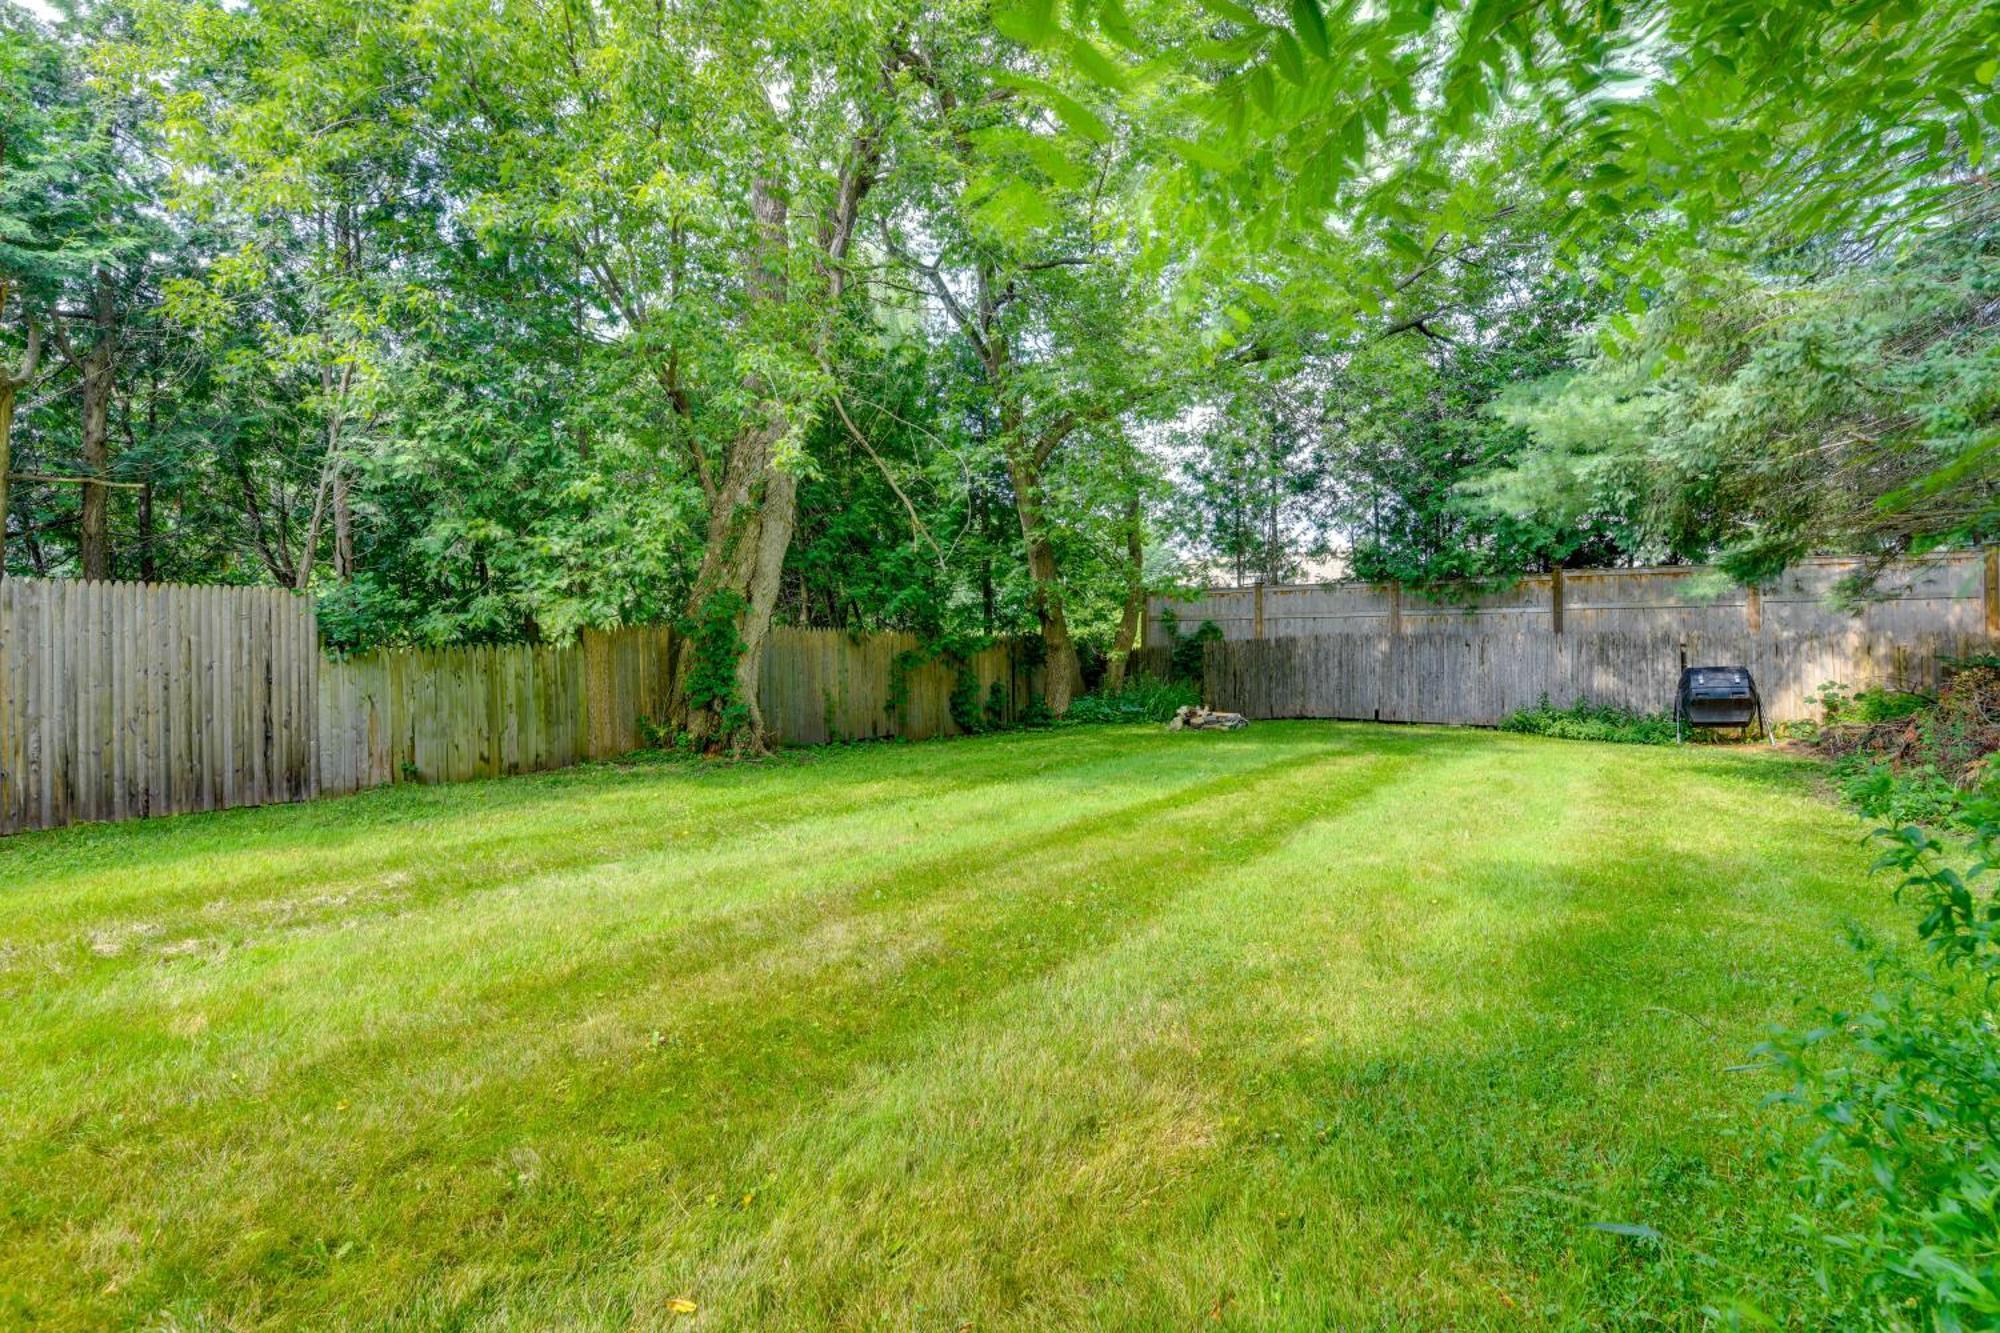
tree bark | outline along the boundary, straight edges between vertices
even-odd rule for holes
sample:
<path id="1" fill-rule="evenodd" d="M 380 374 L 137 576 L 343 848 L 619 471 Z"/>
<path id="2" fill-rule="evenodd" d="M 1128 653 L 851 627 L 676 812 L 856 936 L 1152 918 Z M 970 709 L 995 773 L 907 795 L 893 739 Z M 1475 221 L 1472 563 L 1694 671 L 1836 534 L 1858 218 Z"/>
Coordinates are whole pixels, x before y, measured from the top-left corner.
<path id="1" fill-rule="evenodd" d="M 8 509 L 8 477 L 11 466 L 11 431 L 15 412 L 18 384 L 5 367 L 0 367 L 0 577 L 5 577 L 5 557 Z"/>
<path id="2" fill-rule="evenodd" d="M 320 372 L 323 393 L 334 394 L 324 425 L 325 453 L 306 532 L 304 548 L 299 559 L 293 584 L 296 591 L 304 592 L 309 590 L 330 497 L 336 488 L 343 466 L 341 451 L 348 397 L 353 383 L 353 367 L 351 363 L 343 367 L 336 383 L 331 367 L 323 365 Z"/>
<path id="3" fill-rule="evenodd" d="M 760 752 L 767 745 L 756 691 L 761 658 L 796 520 L 796 478 L 778 464 L 777 451 L 791 424 L 786 410 L 767 396 L 767 386 L 754 378 L 745 385 L 758 402 L 762 418 L 738 431 L 715 485 L 702 561 L 689 600 L 688 619 L 698 622 L 715 597 L 733 595 L 741 601 L 734 613 L 741 648 L 734 664 L 734 697 L 696 701 L 689 690 L 700 646 L 694 636 L 683 636 L 677 648 L 669 722 L 705 751 L 726 749 L 739 754 Z M 754 307 L 780 304 L 787 296 L 788 204 L 777 182 L 761 177 L 753 182 L 751 201 L 757 247 L 747 286 Z M 730 704 L 741 705 L 741 716 L 731 714 Z"/>
<path id="4" fill-rule="evenodd" d="M 140 580 L 145 583 L 157 582 L 157 560 L 153 503 L 154 495 L 152 483 L 147 481 L 139 493 L 137 518 L 138 528 Z"/>
<path id="5" fill-rule="evenodd" d="M 341 582 L 351 582 L 356 571 L 353 525 L 350 490 L 351 478 L 348 470 L 344 464 L 337 463 L 333 484 L 332 502 L 334 526 L 334 562 L 336 578 Z"/>
<path id="6" fill-rule="evenodd" d="M 1111 692 L 1120 689 L 1126 680 L 1129 659 L 1144 614 L 1146 597 L 1143 573 L 1143 551 L 1139 499 L 1134 496 L 1128 503 L 1126 514 L 1127 563 L 1126 574 L 1126 595 L 1112 651 L 1107 665 L 1106 686 Z"/>
<path id="7" fill-rule="evenodd" d="M 1038 619 L 1045 650 L 1044 700 L 1051 714 L 1064 716 L 1073 697 L 1081 691 L 1081 668 L 1066 617 L 1059 567 L 1042 509 L 1041 471 L 1034 461 L 1010 449 L 1009 470 L 1031 578 L 1033 606 Z"/>
<path id="8" fill-rule="evenodd" d="M 739 434 L 730 451 L 722 489 L 710 517 L 703 559 L 689 602 L 689 619 L 697 620 L 713 598 L 732 593 L 742 600 L 734 615 L 741 650 L 734 663 L 734 700 L 693 701 L 688 691 L 699 645 L 692 636 L 681 636 L 677 649 L 670 721 L 704 750 L 727 750 L 739 754 L 760 752 L 767 744 L 757 693 L 761 657 L 778 597 L 783 566 L 796 522 L 796 478 L 776 463 L 776 449 L 787 427 L 781 418 Z M 740 721 L 726 715 L 731 701 L 745 709 Z"/>

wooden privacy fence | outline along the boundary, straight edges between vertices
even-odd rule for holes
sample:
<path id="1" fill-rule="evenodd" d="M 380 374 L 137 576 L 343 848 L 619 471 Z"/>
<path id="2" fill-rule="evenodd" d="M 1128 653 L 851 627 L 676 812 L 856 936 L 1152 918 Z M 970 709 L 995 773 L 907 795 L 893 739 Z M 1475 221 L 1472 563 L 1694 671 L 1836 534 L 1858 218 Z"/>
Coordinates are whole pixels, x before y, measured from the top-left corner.
<path id="1" fill-rule="evenodd" d="M 1687 664 L 1749 664 L 1771 720 L 1784 721 L 1818 716 L 1811 697 L 1825 683 L 1869 683 L 1887 680 L 1925 691 L 1936 689 L 1938 658 L 1990 650 L 1986 636 L 1930 634 L 1891 644 L 1861 633 L 1799 636 L 1775 644 L 1695 632 L 1544 634 L 1520 630 L 1484 635 L 1427 632 L 1399 637 L 1344 635 L 1212 642 L 1203 649 L 1204 701 L 1255 718 L 1307 717 L 1491 725 L 1545 697 L 1560 707 L 1583 700 L 1652 713 L 1669 710 L 1685 650 Z"/>
<path id="2" fill-rule="evenodd" d="M 382 651 L 334 661 L 321 656 L 311 603 L 282 590 L 0 579 L 0 832 L 304 799 L 404 781 L 450 781 L 551 769 L 630 752 L 646 743 L 645 723 L 665 713 L 674 635 L 660 626 L 583 633 L 576 644 Z M 790 744 L 897 736 L 915 740 L 957 732 L 949 704 L 958 673 L 940 661 L 909 663 L 914 636 L 773 629 L 760 668 L 759 704 L 777 740 Z M 979 653 L 970 663 L 983 707 L 991 696 L 1005 721 L 1016 719 L 1039 684 L 1017 643 Z"/>
<path id="3" fill-rule="evenodd" d="M 1558 706 L 1586 699 L 1652 713 L 1669 709 L 1681 664 L 1747 664 L 1773 721 L 1816 717 L 1815 694 L 1826 683 L 1936 690 L 1940 659 L 1992 651 L 2000 644 L 2000 561 L 1993 552 L 1957 552 L 1891 569 L 1881 583 L 1885 598 L 1848 613 L 1828 600 L 1837 580 L 1857 567 L 1854 561 L 1812 560 L 1761 589 L 1718 587 L 1713 572 L 1697 569 L 1572 571 L 1462 603 L 1422 602 L 1378 585 L 1352 584 L 1307 588 L 1213 590 L 1192 602 L 1155 604 L 1153 622 L 1171 605 L 1185 630 L 1212 619 L 1225 637 L 1203 648 L 1204 696 L 1208 703 L 1259 718 L 1318 717 L 1490 725 L 1546 696 Z M 1155 646 L 1138 664 L 1160 670 L 1165 650 Z"/>
<path id="4" fill-rule="evenodd" d="M 0 580 L 0 833 L 66 824 L 305 799 L 317 793 L 316 684 L 322 667 L 313 618 L 305 602 L 279 590 Z"/>
<path id="5" fill-rule="evenodd" d="M 897 736 L 912 739 L 959 733 L 949 706 L 958 671 L 940 660 L 923 660 L 902 670 L 897 660 L 919 652 L 919 639 L 905 632 L 856 636 L 833 629 L 773 628 L 761 666 L 759 700 L 765 721 L 786 743 L 813 744 Z M 983 718 L 990 704 L 998 703 L 997 721 L 1014 722 L 1040 688 L 1041 672 L 1030 668 L 1019 641 L 1006 641 L 974 655 L 966 665 L 976 683 L 976 702 Z M 903 696 L 898 709 L 891 709 L 891 693 L 900 674 Z"/>
<path id="6" fill-rule="evenodd" d="M 1436 631 L 1475 635 L 1523 630 L 1550 633 L 1752 632 L 1773 638 L 1810 637 L 1859 627 L 1884 639 L 1938 632 L 2000 634 L 2000 550 L 1949 552 L 1892 566 L 1878 580 L 1875 597 L 1856 614 L 1839 607 L 1834 596 L 1840 581 L 1861 570 L 1861 561 L 1834 557 L 1808 559 L 1755 589 L 1733 584 L 1713 569 L 1689 566 L 1564 571 L 1530 576 L 1499 590 L 1443 588 L 1428 596 L 1390 584 L 1358 582 L 1213 588 L 1187 599 L 1153 598 L 1149 605 L 1145 643 L 1164 643 L 1163 614 L 1171 608 L 1184 630 L 1212 620 L 1229 640 L 1357 634 L 1398 636 Z"/>

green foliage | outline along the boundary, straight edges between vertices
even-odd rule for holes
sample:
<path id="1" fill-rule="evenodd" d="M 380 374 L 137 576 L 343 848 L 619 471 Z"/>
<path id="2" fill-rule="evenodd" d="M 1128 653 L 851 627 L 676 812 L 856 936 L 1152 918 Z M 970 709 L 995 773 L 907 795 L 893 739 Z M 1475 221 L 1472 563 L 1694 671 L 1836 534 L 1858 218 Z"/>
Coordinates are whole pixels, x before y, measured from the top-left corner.
<path id="1" fill-rule="evenodd" d="M 1781 273 L 1721 267 L 1695 274 L 1656 294 L 1648 310 L 1575 373 L 1521 387 L 1502 402 L 1505 418 L 1534 435 L 1534 446 L 1482 485 L 1496 513 L 1579 522 L 1594 514 L 1624 513 L 1656 552 L 1718 564 L 1739 582 L 1764 582 L 1803 556 L 1830 550 L 1883 555 L 1929 546 L 1986 540 L 2000 530 L 2000 473 L 1993 467 L 2000 435 L 2000 324 L 1992 318 L 2000 281 L 2000 250 L 1991 227 L 1968 227 L 1893 256 L 1858 264 L 1794 264 Z"/>
<path id="2" fill-rule="evenodd" d="M 1572 739 L 1648 745 L 1666 745 L 1676 743 L 1675 727 L 1670 715 L 1637 713 L 1617 706 L 1580 700 L 1565 708 L 1552 707 L 1545 694 L 1537 706 L 1513 712 L 1498 725 L 1504 731 Z"/>
<path id="3" fill-rule="evenodd" d="M 748 606 L 744 598 L 734 590 L 724 589 L 709 594 L 679 627 L 692 643 L 692 653 L 683 684 L 690 712 L 710 712 L 716 720 L 711 739 L 726 743 L 748 725 L 750 718 L 749 703 L 739 695 L 737 668 L 747 648 L 740 631 L 741 618 Z"/>
<path id="4" fill-rule="evenodd" d="M 1846 800 L 1873 816 L 1891 821 L 1897 826 L 1916 825 L 1943 827 L 1958 821 L 1963 808 L 1963 791 L 1932 762 L 1898 765 L 1862 752 L 1840 758 L 1834 765 L 1835 782 Z"/>
<path id="5" fill-rule="evenodd" d="M 1823 1234 L 1823 1280 L 1835 1309 L 1897 1327 L 1987 1328 L 2000 1318 L 2000 1043 L 1994 1036 L 1992 1000 L 2000 968 L 2000 797 L 1991 791 L 1956 793 L 1947 818 L 1963 832 L 1945 838 L 1908 821 L 1908 790 L 1878 769 L 1846 789 L 1867 816 L 1891 820 L 1873 833 L 1884 849 L 1876 870 L 1894 877 L 1896 899 L 1913 912 L 1921 950 L 1914 954 L 1859 931 L 1852 940 L 1871 973 L 1870 999 L 1857 1009 L 1822 1012 L 1810 1028 L 1785 1031 L 1759 1050 L 1791 1082 L 1781 1100 L 1795 1110 L 1810 1134 L 1796 1161 L 1801 1191 L 1839 1222 Z"/>
<path id="6" fill-rule="evenodd" d="M 1951 662 L 1939 698 L 1879 688 L 1850 692 L 1836 684 L 1824 684 L 1817 694 L 1826 718 L 1814 739 L 1819 749 L 1833 759 L 1836 780 L 1849 800 L 1869 814 L 1904 824 L 1944 827 L 1961 824 L 1967 791 L 1977 791 L 1992 782 L 1991 757 L 2000 739 L 1992 714 L 2000 703 L 2000 668 L 1975 657 Z"/>
<path id="7" fill-rule="evenodd" d="M 1212 621 L 1204 620 L 1193 633 L 1183 633 L 1172 607 L 1162 611 L 1162 628 L 1169 647 L 1169 681 L 1176 683 L 1193 682 L 1198 688 L 1204 674 L 1203 655 L 1204 645 L 1223 639 L 1222 630 Z"/>
<path id="8" fill-rule="evenodd" d="M 989 725 L 977 674 L 968 661 L 961 660 L 954 664 L 953 686 L 948 697 L 948 707 L 955 724 L 966 734 L 976 734 L 986 729 Z"/>
<path id="9" fill-rule="evenodd" d="M 1200 705 L 1199 685 L 1184 680 L 1167 681 L 1145 676 L 1128 679 L 1119 689 L 1095 692 L 1073 699 L 1064 723 L 1093 724 L 1163 722 L 1171 718 L 1179 707 Z"/>
<path id="10" fill-rule="evenodd" d="M 1836 682 L 1822 685 L 1813 697 L 1821 707 L 1825 724 L 1859 723 L 1865 725 L 1913 717 L 1934 707 L 1935 700 L 1920 694 L 1881 687 L 1868 687 L 1851 693 Z"/>

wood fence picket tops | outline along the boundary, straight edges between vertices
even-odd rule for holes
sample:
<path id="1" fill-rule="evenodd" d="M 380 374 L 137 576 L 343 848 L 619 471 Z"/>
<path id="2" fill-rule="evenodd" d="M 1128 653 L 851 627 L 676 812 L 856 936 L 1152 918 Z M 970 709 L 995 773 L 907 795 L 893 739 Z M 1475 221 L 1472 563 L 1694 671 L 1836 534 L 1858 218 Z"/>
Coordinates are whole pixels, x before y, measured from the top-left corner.
<path id="1" fill-rule="evenodd" d="M 393 650 L 330 661 L 321 654 L 311 602 L 286 590 L 0 579 L 0 832 L 311 798 L 403 781 L 445 781 L 533 772 L 626 753 L 646 743 L 646 721 L 665 715 L 674 634 L 661 626 L 584 632 L 574 644 Z M 1850 615 L 1827 597 L 1856 561 L 1812 560 L 1761 589 L 1731 589 L 1696 569 L 1565 571 L 1450 604 L 1367 583 L 1213 590 L 1184 603 L 1154 599 L 1136 670 L 1166 670 L 1162 613 L 1171 605 L 1186 628 L 1214 619 L 1225 638 L 1204 648 L 1204 701 L 1252 717 L 1332 717 L 1489 724 L 1546 696 L 1559 706 L 1583 699 L 1651 712 L 1666 708 L 1682 662 L 1750 665 L 1772 719 L 1808 717 L 1821 684 L 1936 687 L 1939 658 L 1991 650 L 2000 630 L 2000 558 L 1979 550 L 1937 556 L 1889 570 L 1886 597 Z M 953 734 L 954 667 L 920 657 L 914 635 L 773 628 L 759 670 L 758 701 L 771 733 L 787 744 Z M 1014 721 L 1039 690 L 1039 675 L 1017 643 L 1001 643 L 970 660 L 979 709 Z"/>
<path id="2" fill-rule="evenodd" d="M 646 724 L 665 715 L 674 637 L 664 626 L 584 632 L 574 644 L 386 650 L 334 660 L 322 656 L 311 602 L 287 590 L 6 579 L 0 579 L 0 832 L 305 799 L 405 781 L 456 781 L 553 769 L 632 752 L 647 743 Z M 912 635 L 774 628 L 760 670 L 759 703 L 773 736 L 787 745 L 888 737 L 919 739 L 959 732 L 949 706 L 957 672 L 936 661 L 900 673 L 897 660 L 919 646 Z M 1002 719 L 1018 717 L 1035 685 L 1016 646 L 1002 643 L 977 655 L 971 664 L 983 705 L 997 685 Z M 903 675 L 901 709 L 889 707 L 897 674 Z"/>

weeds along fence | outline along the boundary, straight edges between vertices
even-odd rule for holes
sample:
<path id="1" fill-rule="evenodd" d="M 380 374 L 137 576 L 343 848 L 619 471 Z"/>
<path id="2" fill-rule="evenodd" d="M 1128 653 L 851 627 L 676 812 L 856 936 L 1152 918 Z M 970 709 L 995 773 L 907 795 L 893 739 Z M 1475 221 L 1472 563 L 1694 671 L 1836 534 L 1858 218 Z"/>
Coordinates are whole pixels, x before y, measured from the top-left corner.
<path id="1" fill-rule="evenodd" d="M 0 579 L 0 832 L 308 799 L 404 781 L 453 781 L 547 770 L 627 753 L 647 743 L 647 724 L 665 713 L 674 636 L 659 626 L 584 633 L 575 644 L 384 651 L 335 660 L 322 656 L 311 603 L 282 590 L 26 580 Z M 954 664 L 918 659 L 915 636 L 781 628 L 772 631 L 760 669 L 759 703 L 769 728 L 786 744 L 893 737 L 920 739 L 959 732 L 950 703 L 960 675 Z M 1018 718 L 1040 683 L 1018 643 L 988 648 L 969 663 L 982 712 L 1003 723 Z"/>
<path id="2" fill-rule="evenodd" d="M 1256 718 L 1315 717 L 1490 725 L 1546 696 L 1559 706 L 1585 699 L 1651 713 L 1668 709 L 1682 663 L 1749 665 L 1773 721 L 1816 717 L 1815 695 L 1825 683 L 1935 691 L 1942 659 L 2000 650 L 2000 551 L 1952 552 L 1890 568 L 1879 581 L 1878 598 L 1849 611 L 1833 604 L 1834 585 L 1859 567 L 1853 560 L 1811 559 L 1760 589 L 1731 586 L 1700 568 L 1576 571 L 1530 578 L 1502 591 L 1424 599 L 1391 586 L 1355 583 L 1277 588 L 1214 589 L 1193 600 L 1154 602 L 1149 643 L 1165 639 L 1163 612 L 1171 609 L 1185 631 L 1212 620 L 1224 636 L 1202 648 L 1205 701 Z M 1155 645 L 1134 664 L 1142 669 L 1163 670 L 1166 651 Z"/>

